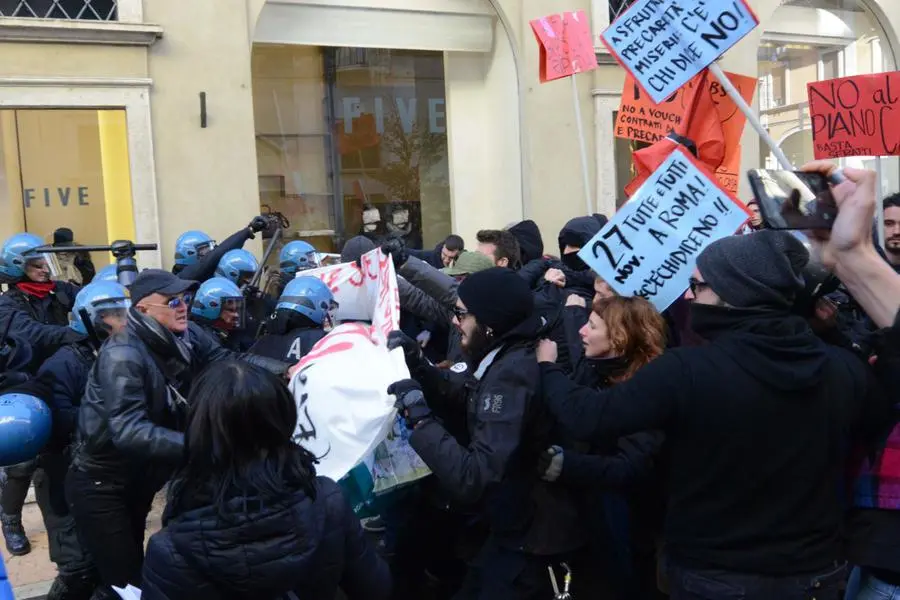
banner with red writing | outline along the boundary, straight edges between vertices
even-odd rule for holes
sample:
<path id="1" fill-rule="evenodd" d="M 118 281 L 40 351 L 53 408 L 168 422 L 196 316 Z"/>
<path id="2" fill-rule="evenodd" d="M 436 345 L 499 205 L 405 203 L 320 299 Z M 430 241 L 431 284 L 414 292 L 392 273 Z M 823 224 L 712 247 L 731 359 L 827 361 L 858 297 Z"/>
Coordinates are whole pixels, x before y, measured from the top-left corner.
<path id="1" fill-rule="evenodd" d="M 338 304 L 335 317 L 341 324 L 320 341 L 301 361 L 291 380 L 290 387 L 298 406 L 298 421 L 293 439 L 319 457 L 318 473 L 338 481 L 353 470 L 360 470 L 371 482 L 370 493 L 380 493 L 423 477 L 431 473 L 408 444 L 408 434 L 397 416 L 393 398 L 385 392 L 390 384 L 410 376 L 401 350 L 389 352 L 385 344 L 388 333 L 399 328 L 399 295 L 394 267 L 390 258 L 377 249 L 361 257 L 361 267 L 348 263 L 302 272 L 302 276 L 317 276 L 330 287 Z"/>
<path id="2" fill-rule="evenodd" d="M 540 57 L 539 76 L 542 83 L 548 82 L 598 68 L 589 21 L 584 10 L 574 12 L 565 12 L 530 21 L 531 27 L 540 45 Z"/>
<path id="3" fill-rule="evenodd" d="M 852 156 L 900 156 L 900 72 L 890 72 L 813 82 L 808 84 L 809 107 L 813 133 L 814 156 L 817 160 Z"/>

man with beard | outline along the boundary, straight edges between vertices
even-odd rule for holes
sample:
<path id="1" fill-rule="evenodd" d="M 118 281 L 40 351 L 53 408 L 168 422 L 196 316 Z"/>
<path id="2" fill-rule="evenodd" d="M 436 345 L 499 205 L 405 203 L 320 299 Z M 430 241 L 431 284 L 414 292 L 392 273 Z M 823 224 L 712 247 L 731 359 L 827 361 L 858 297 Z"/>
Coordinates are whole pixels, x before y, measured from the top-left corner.
<path id="1" fill-rule="evenodd" d="M 885 258 L 895 271 L 900 272 L 900 193 L 894 193 L 883 200 L 884 213 L 885 247 Z"/>
<path id="2" fill-rule="evenodd" d="M 543 442 L 554 438 L 551 420 L 545 417 L 538 402 L 539 373 L 532 346 L 542 324 L 535 312 L 533 296 L 526 283 L 511 269 L 494 267 L 471 275 L 459 285 L 454 321 L 462 336 L 462 346 L 473 368 L 461 363 L 442 371 L 422 360 L 418 344 L 400 335 L 391 335 L 388 346 L 403 346 L 413 379 L 398 382 L 389 387 L 411 431 L 410 444 L 431 469 L 442 489 L 461 505 L 478 506 L 490 534 L 469 572 L 457 598 L 506 598 L 543 600 L 552 594 L 546 566 L 582 545 L 574 508 L 566 490 L 549 486 L 535 476 L 535 466 Z M 443 419 L 459 421 L 464 414 L 465 428 L 452 427 L 455 435 L 446 428 Z"/>

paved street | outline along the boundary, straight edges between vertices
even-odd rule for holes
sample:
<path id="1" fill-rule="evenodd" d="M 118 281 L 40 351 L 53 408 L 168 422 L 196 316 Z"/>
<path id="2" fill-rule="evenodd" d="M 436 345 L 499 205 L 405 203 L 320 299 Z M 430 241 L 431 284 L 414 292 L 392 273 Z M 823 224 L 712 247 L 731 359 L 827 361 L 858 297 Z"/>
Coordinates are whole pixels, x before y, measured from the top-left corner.
<path id="1" fill-rule="evenodd" d="M 37 504 L 29 501 L 23 512 L 23 522 L 32 545 L 32 553 L 21 557 L 11 557 L 7 552 L 4 544 L 0 544 L 3 556 L 14 591 L 16 600 L 27 600 L 41 598 L 47 593 L 56 573 L 55 565 L 49 561 L 47 536 Z M 160 493 L 156 499 L 148 520 L 148 535 L 159 529 L 161 514 L 164 507 L 164 499 Z"/>

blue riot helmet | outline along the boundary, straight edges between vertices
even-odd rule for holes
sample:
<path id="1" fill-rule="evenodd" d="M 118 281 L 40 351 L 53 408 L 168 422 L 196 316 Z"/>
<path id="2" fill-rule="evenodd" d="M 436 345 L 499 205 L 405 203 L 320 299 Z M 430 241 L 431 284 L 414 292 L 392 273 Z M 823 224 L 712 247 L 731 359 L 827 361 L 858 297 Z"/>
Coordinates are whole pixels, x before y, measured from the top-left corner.
<path id="1" fill-rule="evenodd" d="M 117 316 L 124 318 L 131 303 L 129 294 L 125 287 L 117 283 L 108 281 L 94 281 L 83 288 L 76 296 L 69 328 L 84 335 L 88 335 L 88 327 L 83 320 L 84 314 L 87 314 L 90 325 L 102 340 L 109 335 L 110 328 L 103 320 L 108 317 Z"/>
<path id="2" fill-rule="evenodd" d="M 111 264 L 104 267 L 96 273 L 91 283 L 105 282 L 118 283 L 117 264 Z"/>
<path id="3" fill-rule="evenodd" d="M 290 242 L 283 247 L 280 253 L 280 269 L 282 274 L 289 276 L 295 275 L 298 271 L 302 271 L 318 267 L 318 256 L 315 248 L 310 244 L 304 241 L 296 240 Z"/>
<path id="4" fill-rule="evenodd" d="M 239 328 L 243 309 L 244 299 L 241 291 L 234 282 L 223 277 L 218 276 L 210 279 L 203 283 L 195 294 L 191 308 L 191 315 L 212 322 L 221 320 L 230 329 Z"/>
<path id="5" fill-rule="evenodd" d="M 252 253 L 246 250 L 240 249 L 236 249 L 228 252 L 222 257 L 215 271 L 215 276 L 228 279 L 238 286 L 248 283 L 259 268 L 259 263 Z"/>
<path id="6" fill-rule="evenodd" d="M 21 393 L 0 394 L 0 466 L 9 466 L 25 462 L 35 458 L 48 441 L 51 433 L 52 420 L 50 410 L 42 400 L 32 395 Z"/>
<path id="7" fill-rule="evenodd" d="M 183 266 L 187 266 L 195 264 L 211 250 L 215 247 L 215 241 L 208 235 L 202 231 L 192 230 L 184 233 L 177 239 L 175 251 L 175 264 Z"/>
<path id="8" fill-rule="evenodd" d="M 58 276 L 59 271 L 58 264 L 54 255 L 46 253 L 39 253 L 34 250 L 39 247 L 44 245 L 43 239 L 33 234 L 27 233 L 18 233 L 7 239 L 0 250 L 0 275 L 9 282 L 18 281 L 25 277 L 26 264 L 31 261 L 44 261 L 48 266 L 52 277 Z"/>
<path id="9" fill-rule="evenodd" d="M 316 277 L 302 276 L 289 281 L 276 306 L 276 310 L 290 310 L 305 316 L 318 325 L 329 324 L 333 323 L 333 313 L 338 307 L 332 292 L 326 284 Z"/>

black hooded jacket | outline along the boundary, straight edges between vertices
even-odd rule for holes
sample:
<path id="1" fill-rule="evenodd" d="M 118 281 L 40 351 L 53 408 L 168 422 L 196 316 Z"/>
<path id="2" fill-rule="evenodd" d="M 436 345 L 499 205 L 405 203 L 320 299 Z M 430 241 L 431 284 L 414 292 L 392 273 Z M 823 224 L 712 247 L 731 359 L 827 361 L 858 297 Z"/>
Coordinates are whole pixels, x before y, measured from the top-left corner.
<path id="1" fill-rule="evenodd" d="M 531 220 L 525 220 L 510 227 L 508 231 L 513 234 L 519 244 L 521 265 L 526 265 L 532 261 L 543 258 L 544 247 L 540 230 L 535 222 Z"/>
<path id="2" fill-rule="evenodd" d="M 383 600 L 390 595 L 390 572 L 366 538 L 358 521 L 336 483 L 320 476 L 316 481 L 317 495 L 314 500 L 300 490 L 278 501 L 263 503 L 256 497 L 236 497 L 228 502 L 229 518 L 224 520 L 214 505 L 198 502 L 196 507 L 170 519 L 162 530 L 152 536 L 148 545 L 143 569 L 142 598 L 148 600 L 290 599 L 333 600 L 339 586 L 350 600 Z"/>
<path id="3" fill-rule="evenodd" d="M 670 350 L 639 371 L 631 380 L 602 391 L 576 386 L 555 364 L 541 363 L 545 399 L 550 412 L 579 438 L 602 444 L 634 432 L 658 429 L 665 432 L 671 461 L 665 531 L 670 559 L 681 566 L 777 576 L 821 571 L 840 558 L 840 532 L 843 508 L 840 488 L 848 439 L 862 412 L 880 404 L 866 364 L 847 351 L 823 344 L 800 318 L 783 313 L 694 306 L 693 327 L 711 341 L 707 346 Z"/>

